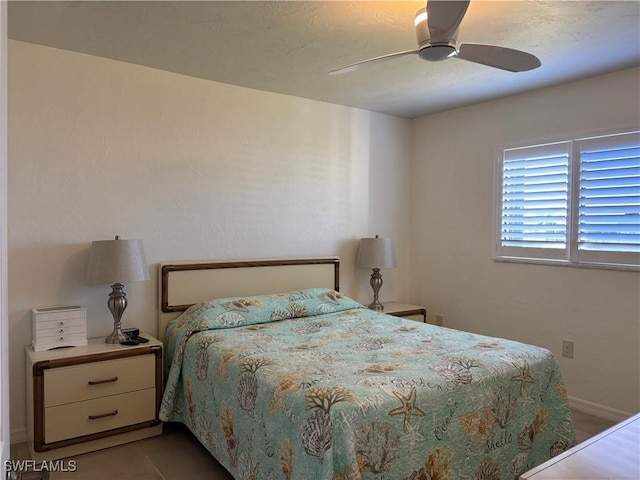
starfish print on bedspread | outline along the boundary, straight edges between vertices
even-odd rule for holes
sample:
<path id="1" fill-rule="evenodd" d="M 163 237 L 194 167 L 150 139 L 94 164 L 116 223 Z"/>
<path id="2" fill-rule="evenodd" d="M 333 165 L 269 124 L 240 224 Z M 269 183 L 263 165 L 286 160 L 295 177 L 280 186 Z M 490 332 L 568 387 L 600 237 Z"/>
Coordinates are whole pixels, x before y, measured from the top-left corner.
<path id="1" fill-rule="evenodd" d="M 408 432 L 409 422 L 412 415 L 419 416 L 423 416 L 425 415 L 424 411 L 417 407 L 415 404 L 417 400 L 416 387 L 414 386 L 407 397 L 396 391 L 393 391 L 394 396 L 402 403 L 402 405 L 388 412 L 388 415 L 403 415 L 403 432 Z"/>
<path id="2" fill-rule="evenodd" d="M 520 393 L 522 396 L 526 384 L 535 382 L 534 378 L 530 374 L 530 367 L 527 361 L 525 360 L 523 365 L 521 366 L 515 363 L 511 364 L 517 369 L 519 373 L 511 378 L 511 381 L 520 383 Z"/>

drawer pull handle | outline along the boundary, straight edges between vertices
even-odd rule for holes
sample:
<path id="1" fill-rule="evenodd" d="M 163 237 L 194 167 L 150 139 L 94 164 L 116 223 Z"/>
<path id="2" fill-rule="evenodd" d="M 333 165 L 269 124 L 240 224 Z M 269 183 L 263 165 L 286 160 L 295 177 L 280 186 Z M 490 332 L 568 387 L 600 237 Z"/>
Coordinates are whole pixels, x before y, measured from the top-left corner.
<path id="1" fill-rule="evenodd" d="M 117 375 L 116 377 L 114 377 L 102 380 L 94 381 L 88 381 L 88 385 L 95 385 L 107 383 L 116 382 L 118 379 Z"/>
<path id="2" fill-rule="evenodd" d="M 90 420 L 103 418 L 117 415 L 118 414 L 118 410 L 114 410 L 114 411 L 107 413 L 96 415 L 89 415 L 88 418 Z"/>

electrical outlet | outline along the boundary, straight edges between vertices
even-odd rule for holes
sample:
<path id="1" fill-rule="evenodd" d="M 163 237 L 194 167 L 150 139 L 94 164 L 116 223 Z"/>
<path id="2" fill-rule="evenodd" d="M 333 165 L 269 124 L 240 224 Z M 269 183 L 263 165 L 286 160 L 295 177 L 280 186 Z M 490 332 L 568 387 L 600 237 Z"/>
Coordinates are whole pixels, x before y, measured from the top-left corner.
<path id="1" fill-rule="evenodd" d="M 562 345 L 562 355 L 563 357 L 572 358 L 574 357 L 574 342 L 572 341 L 567 340 L 563 340 Z"/>
<path id="2" fill-rule="evenodd" d="M 444 315 L 440 314 L 436 314 L 435 318 L 436 320 L 436 325 L 439 326 L 443 326 L 444 322 Z"/>

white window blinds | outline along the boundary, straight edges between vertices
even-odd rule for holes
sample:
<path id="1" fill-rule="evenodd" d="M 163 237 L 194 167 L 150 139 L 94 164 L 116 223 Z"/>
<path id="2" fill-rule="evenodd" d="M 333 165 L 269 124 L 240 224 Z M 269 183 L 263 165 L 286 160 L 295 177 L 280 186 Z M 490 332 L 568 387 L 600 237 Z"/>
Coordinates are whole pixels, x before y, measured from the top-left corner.
<path id="1" fill-rule="evenodd" d="M 512 254 L 539 257 L 565 258 L 562 252 L 544 252 L 549 249 L 565 251 L 568 242 L 567 231 L 569 211 L 569 166 L 570 146 L 568 142 L 542 145 L 504 150 L 502 169 L 502 195 L 500 243 L 502 254 Z M 515 249 L 529 249 L 526 253 Z"/>
<path id="2" fill-rule="evenodd" d="M 636 133 L 587 139 L 578 141 L 580 156 L 579 198 L 577 243 L 579 259 L 584 260 L 610 262 L 616 263 L 615 257 L 622 257 L 616 253 L 628 253 L 640 255 L 640 135 Z M 583 252 L 611 252 L 617 255 L 583 254 Z"/>
<path id="3" fill-rule="evenodd" d="M 543 144 L 499 149 L 497 174 L 496 237 L 494 258 L 550 261 L 568 263 L 638 267 L 640 263 L 640 133 L 636 131 L 596 137 L 583 138 Z"/>

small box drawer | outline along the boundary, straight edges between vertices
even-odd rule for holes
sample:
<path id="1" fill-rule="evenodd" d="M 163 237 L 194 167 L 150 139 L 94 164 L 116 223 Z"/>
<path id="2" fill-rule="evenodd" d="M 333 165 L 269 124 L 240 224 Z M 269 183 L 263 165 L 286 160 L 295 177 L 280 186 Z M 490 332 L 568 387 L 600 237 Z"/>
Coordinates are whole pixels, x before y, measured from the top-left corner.
<path id="1" fill-rule="evenodd" d="M 86 329 L 85 325 L 78 325 L 76 326 L 61 326 L 54 328 L 40 329 L 36 330 L 35 335 L 36 340 L 41 344 L 41 340 L 47 337 L 59 337 L 64 335 L 77 334 L 81 334 L 86 339 Z"/>
<path id="2" fill-rule="evenodd" d="M 45 329 L 64 328 L 77 326 L 81 326 L 86 328 L 86 318 L 82 317 L 80 318 L 72 318 L 35 322 L 35 330 L 38 331 Z"/>
<path id="3" fill-rule="evenodd" d="M 153 420 L 155 419 L 155 388 L 148 389 L 131 392 L 46 408 L 45 413 L 44 439 L 45 443 L 50 443 L 73 438 Z"/>
<path id="4" fill-rule="evenodd" d="M 82 346 L 87 344 L 86 333 L 79 333 L 77 334 L 67 334 L 37 338 L 32 341 L 32 345 L 35 351 L 39 351 L 46 350 L 58 347 L 77 346 Z"/>
<path id="5" fill-rule="evenodd" d="M 91 399 L 154 387 L 155 383 L 155 355 L 149 354 L 128 357 L 44 370 L 44 406 L 48 407 Z"/>

